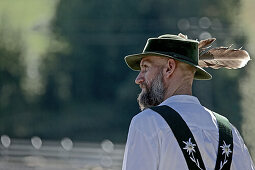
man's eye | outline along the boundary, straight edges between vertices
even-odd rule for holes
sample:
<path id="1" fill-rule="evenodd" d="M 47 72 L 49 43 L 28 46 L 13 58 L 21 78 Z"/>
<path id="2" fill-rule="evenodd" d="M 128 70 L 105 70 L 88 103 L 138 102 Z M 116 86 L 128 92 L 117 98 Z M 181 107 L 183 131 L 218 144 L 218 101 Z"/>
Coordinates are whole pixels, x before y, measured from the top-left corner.
<path id="1" fill-rule="evenodd" d="M 143 65 L 143 66 L 146 70 L 148 67 L 147 65 Z"/>
<path id="2" fill-rule="evenodd" d="M 142 70 L 145 71 L 149 70 L 148 69 L 148 66 L 142 66 Z"/>

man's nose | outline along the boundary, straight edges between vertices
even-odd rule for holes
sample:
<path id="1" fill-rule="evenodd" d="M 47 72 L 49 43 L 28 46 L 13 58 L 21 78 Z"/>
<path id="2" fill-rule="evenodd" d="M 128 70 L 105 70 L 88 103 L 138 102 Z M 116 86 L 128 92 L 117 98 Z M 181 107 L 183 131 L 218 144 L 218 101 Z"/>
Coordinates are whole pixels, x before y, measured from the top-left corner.
<path id="1" fill-rule="evenodd" d="M 136 78 L 135 81 L 135 83 L 139 85 L 140 84 L 144 81 L 144 78 L 142 73 L 140 72 Z"/>

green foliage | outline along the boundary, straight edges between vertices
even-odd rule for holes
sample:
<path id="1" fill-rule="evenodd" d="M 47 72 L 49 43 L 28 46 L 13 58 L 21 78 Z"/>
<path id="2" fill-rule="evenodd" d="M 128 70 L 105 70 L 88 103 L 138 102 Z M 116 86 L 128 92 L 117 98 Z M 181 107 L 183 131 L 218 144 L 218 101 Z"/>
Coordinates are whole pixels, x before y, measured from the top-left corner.
<path id="1" fill-rule="evenodd" d="M 167 33 L 175 34 L 181 31 L 193 38 L 198 38 L 201 32 L 207 31 L 218 38 L 217 43 L 223 46 L 226 39 L 231 33 L 230 25 L 231 21 L 230 15 L 222 16 L 222 14 L 238 10 L 233 6 L 221 5 L 222 1 L 218 0 L 214 2 L 207 0 L 202 2 L 197 0 L 193 1 L 142 0 L 138 1 L 133 0 L 127 1 L 109 0 L 105 1 L 93 0 L 61 0 L 58 5 L 55 18 L 51 24 L 53 38 L 66 42 L 70 45 L 64 49 L 66 53 L 61 53 L 50 46 L 47 53 L 42 56 L 40 74 L 44 79 L 45 90 L 31 103 L 24 97 L 21 89 L 12 97 L 24 99 L 24 105 L 19 106 L 19 114 L 20 122 L 7 118 L 11 111 L 1 109 L 1 123 L 8 119 L 8 123 L 0 124 L 0 133 L 5 133 L 20 137 L 29 137 L 36 135 L 53 139 L 67 136 L 79 140 L 97 141 L 107 138 L 119 142 L 124 142 L 127 134 L 128 126 L 132 117 L 139 112 L 136 100 L 139 89 L 133 82 L 137 74 L 128 69 L 123 60 L 125 55 L 141 52 L 148 37 L 153 37 Z M 232 74 L 224 70 L 217 72 L 213 70 L 214 80 L 205 82 L 195 82 L 194 94 L 201 98 L 203 104 L 211 109 L 224 114 L 229 114 L 235 125 L 240 126 L 240 119 L 239 96 L 237 82 L 239 74 Z M 216 19 L 222 23 L 218 30 L 211 27 L 206 29 L 199 27 L 199 19 L 205 16 L 212 20 Z M 179 28 L 178 23 L 181 19 L 186 19 L 189 23 L 188 29 Z M 21 74 L 10 79 L 20 87 L 20 80 L 25 75 Z M 17 101 L 8 102 L 8 107 L 17 106 Z M 1 86 L 8 81 L 7 77 L 1 77 Z M 3 47 L 0 52 L 11 56 L 12 51 L 5 52 Z M 9 61 L 5 60 L 2 67 L 7 67 Z M 22 57 L 18 53 L 15 57 Z M 232 1 L 226 0 L 224 4 Z M 15 130 L 18 126 L 19 131 Z M 22 71 L 15 72 L 22 73 Z"/>

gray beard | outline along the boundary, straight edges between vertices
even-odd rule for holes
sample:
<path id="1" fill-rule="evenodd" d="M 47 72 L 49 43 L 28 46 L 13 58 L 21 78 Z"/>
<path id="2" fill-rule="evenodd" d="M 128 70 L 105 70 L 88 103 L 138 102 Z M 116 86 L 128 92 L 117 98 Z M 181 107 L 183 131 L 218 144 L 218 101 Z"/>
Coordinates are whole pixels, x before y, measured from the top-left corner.
<path id="1" fill-rule="evenodd" d="M 163 76 L 161 72 L 160 72 L 158 76 L 152 82 L 150 87 L 148 86 L 148 82 L 146 82 L 143 84 L 142 84 L 145 88 L 145 90 L 142 90 L 142 91 L 138 96 L 137 100 L 139 104 L 141 110 L 158 105 L 163 102 L 164 98 L 165 91 L 163 83 Z"/>

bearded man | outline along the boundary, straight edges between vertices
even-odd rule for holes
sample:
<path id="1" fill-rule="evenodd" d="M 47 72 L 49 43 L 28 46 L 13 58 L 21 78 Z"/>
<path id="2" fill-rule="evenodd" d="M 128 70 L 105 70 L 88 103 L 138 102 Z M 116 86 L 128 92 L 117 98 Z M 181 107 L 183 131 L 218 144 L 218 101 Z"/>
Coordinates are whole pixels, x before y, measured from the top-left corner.
<path id="1" fill-rule="evenodd" d="M 129 55 L 125 57 L 126 64 L 133 70 L 140 71 L 135 81 L 142 90 L 138 97 L 138 102 L 142 111 L 133 118 L 130 125 L 125 151 L 122 170 L 194 170 L 198 169 L 209 170 L 219 169 L 244 170 L 253 170 L 254 166 L 247 148 L 244 143 L 242 138 L 236 128 L 224 117 L 202 106 L 197 98 L 192 95 L 192 87 L 193 79 L 204 80 L 211 79 L 211 75 L 198 65 L 199 55 L 199 41 L 190 40 L 183 36 L 169 35 L 164 35 L 157 38 L 149 38 L 142 54 Z M 214 55 L 213 51 L 209 51 Z"/>

